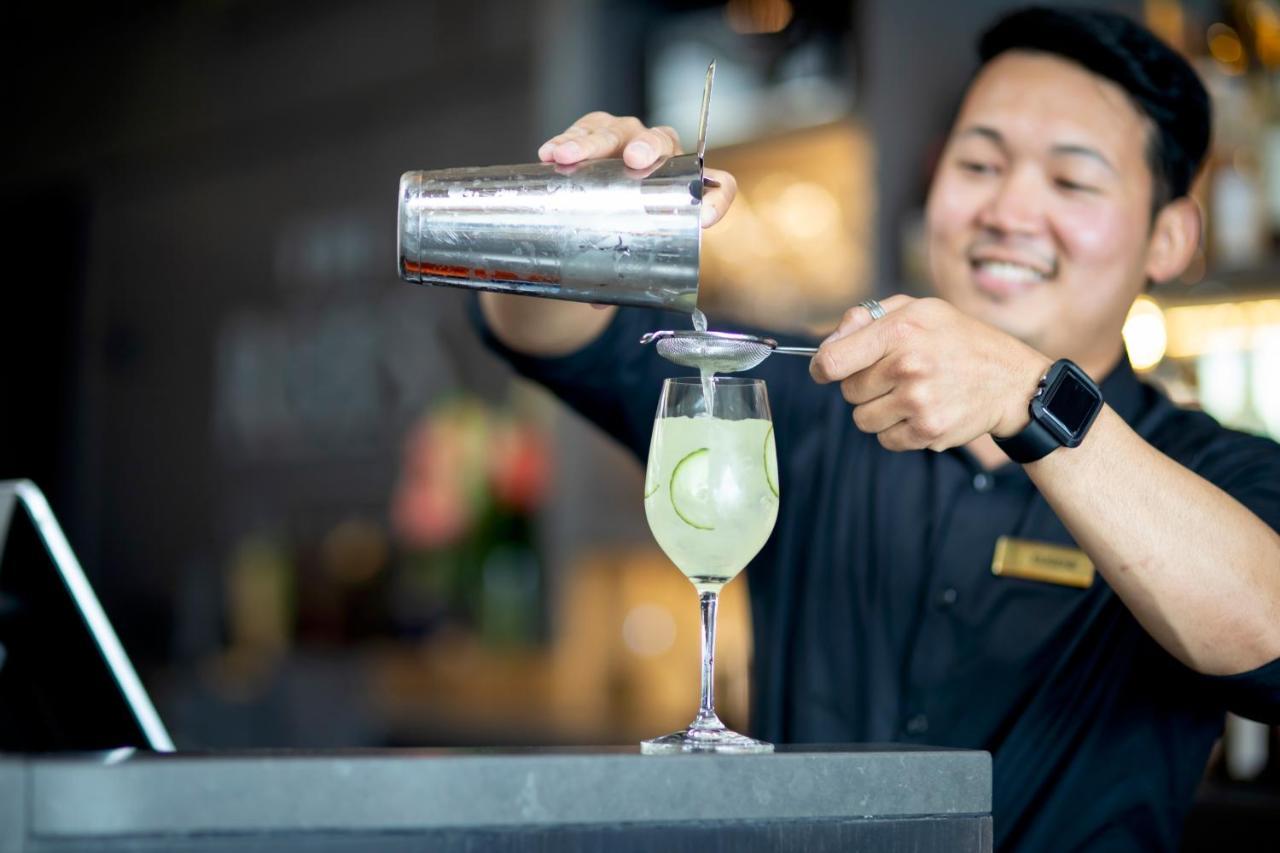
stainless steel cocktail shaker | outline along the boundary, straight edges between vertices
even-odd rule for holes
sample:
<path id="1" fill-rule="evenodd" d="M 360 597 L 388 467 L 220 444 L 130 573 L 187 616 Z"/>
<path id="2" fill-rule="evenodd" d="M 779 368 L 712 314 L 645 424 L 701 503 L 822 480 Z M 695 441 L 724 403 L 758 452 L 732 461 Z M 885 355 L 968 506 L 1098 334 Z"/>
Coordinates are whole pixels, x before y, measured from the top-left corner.
<path id="1" fill-rule="evenodd" d="M 398 218 L 399 274 L 409 282 L 473 288 L 579 301 L 621 305 L 658 306 L 691 312 L 696 303 L 699 279 L 701 211 L 706 124 L 714 67 L 712 62 L 705 81 L 697 153 L 666 158 L 645 171 L 631 170 L 619 159 L 588 161 L 568 167 L 544 163 L 407 172 L 401 177 Z"/>

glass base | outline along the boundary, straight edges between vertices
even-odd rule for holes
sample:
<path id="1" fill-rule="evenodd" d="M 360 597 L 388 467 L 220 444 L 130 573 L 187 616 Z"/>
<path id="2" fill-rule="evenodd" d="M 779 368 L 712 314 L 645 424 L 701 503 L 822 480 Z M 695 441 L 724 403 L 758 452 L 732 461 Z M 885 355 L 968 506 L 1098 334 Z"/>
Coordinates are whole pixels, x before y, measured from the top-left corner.
<path id="1" fill-rule="evenodd" d="M 774 752 L 774 744 L 751 738 L 724 728 L 714 729 L 691 728 L 640 742 L 641 754 L 654 755 L 696 753 L 756 754 Z"/>

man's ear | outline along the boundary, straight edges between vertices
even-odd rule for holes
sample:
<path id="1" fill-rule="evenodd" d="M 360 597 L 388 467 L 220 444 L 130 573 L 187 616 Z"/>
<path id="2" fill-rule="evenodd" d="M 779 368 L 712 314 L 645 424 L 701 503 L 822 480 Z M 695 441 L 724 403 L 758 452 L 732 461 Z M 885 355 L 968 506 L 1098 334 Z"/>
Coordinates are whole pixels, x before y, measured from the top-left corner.
<path id="1" fill-rule="evenodd" d="M 1157 283 L 1170 281 L 1182 273 L 1192 261 L 1200 244 L 1202 229 L 1202 214 L 1199 206 L 1192 198 L 1183 196 L 1165 205 L 1157 214 L 1149 240 L 1145 271 L 1148 280 Z"/>

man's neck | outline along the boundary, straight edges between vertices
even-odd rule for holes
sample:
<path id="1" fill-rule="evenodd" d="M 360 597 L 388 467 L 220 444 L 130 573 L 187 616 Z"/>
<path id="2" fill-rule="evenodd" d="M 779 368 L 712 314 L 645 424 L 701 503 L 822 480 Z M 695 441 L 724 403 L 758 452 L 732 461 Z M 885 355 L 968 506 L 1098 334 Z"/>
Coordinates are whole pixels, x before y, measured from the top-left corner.
<path id="1" fill-rule="evenodd" d="M 1122 337 L 1116 345 L 1103 348 L 1095 352 L 1076 355 L 1070 354 L 1054 358 L 1069 358 L 1088 374 L 1099 385 L 1106 379 L 1117 366 L 1126 355 Z"/>

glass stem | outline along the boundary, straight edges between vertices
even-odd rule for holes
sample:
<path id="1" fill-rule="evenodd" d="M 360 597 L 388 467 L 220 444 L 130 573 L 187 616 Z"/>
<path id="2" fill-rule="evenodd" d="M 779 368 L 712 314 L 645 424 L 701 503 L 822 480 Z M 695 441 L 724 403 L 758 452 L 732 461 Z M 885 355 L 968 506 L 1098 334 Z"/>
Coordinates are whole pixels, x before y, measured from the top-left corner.
<path id="1" fill-rule="evenodd" d="M 701 591 L 700 596 L 701 624 L 701 650 L 702 654 L 700 707 L 692 728 L 703 729 L 724 729 L 723 723 L 717 717 L 714 706 L 714 657 L 717 603 L 719 594 L 714 591 Z"/>

